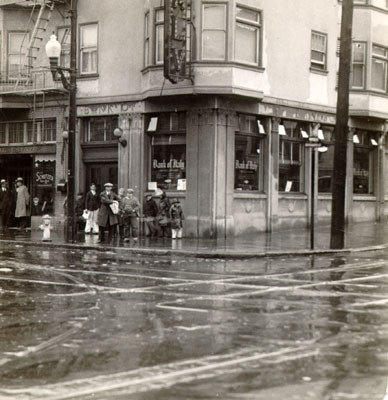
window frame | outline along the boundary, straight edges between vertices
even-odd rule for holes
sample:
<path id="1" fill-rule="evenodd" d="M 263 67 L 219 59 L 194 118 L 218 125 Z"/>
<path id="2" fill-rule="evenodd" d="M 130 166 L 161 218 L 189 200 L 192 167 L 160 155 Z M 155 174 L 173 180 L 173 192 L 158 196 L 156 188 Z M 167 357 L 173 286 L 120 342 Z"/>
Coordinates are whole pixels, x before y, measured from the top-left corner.
<path id="1" fill-rule="evenodd" d="M 107 129 L 107 120 L 112 121 L 112 125 L 116 127 L 118 126 L 118 115 L 97 115 L 93 116 L 82 118 L 82 144 L 92 145 L 107 144 L 111 144 L 116 142 L 118 140 L 114 136 L 112 130 L 111 139 L 108 138 Z M 92 136 L 91 135 L 91 124 L 92 120 L 96 120 L 97 119 L 103 120 L 104 124 L 104 140 L 90 140 Z"/>
<path id="2" fill-rule="evenodd" d="M 228 17 L 229 11 L 227 2 L 214 2 L 204 1 L 201 5 L 201 48 L 200 53 L 201 57 L 201 61 L 212 62 L 224 62 L 228 60 L 228 22 L 229 18 Z M 223 40 L 224 48 L 223 47 L 224 57 L 222 58 L 204 58 L 204 32 L 206 31 L 216 31 L 216 32 L 220 31 L 224 32 L 224 36 Z M 204 29 L 205 7 L 208 6 L 218 6 L 223 6 L 225 11 L 224 29 Z"/>
<path id="3" fill-rule="evenodd" d="M 384 46 L 374 43 L 372 43 L 371 60 L 370 83 L 370 87 L 372 91 L 375 91 L 381 93 L 387 93 L 388 87 L 388 48 Z M 373 86 L 374 70 L 373 68 L 374 64 L 374 60 L 376 60 L 380 61 L 384 64 L 385 68 L 384 75 L 384 89 L 377 88 Z M 374 48 L 379 48 L 383 50 L 384 50 L 385 54 L 384 56 L 374 53 Z"/>
<path id="4" fill-rule="evenodd" d="M 148 155 L 147 182 L 151 182 L 153 172 L 152 171 L 153 160 L 152 156 L 153 152 L 153 145 L 155 138 L 160 138 L 164 136 L 177 137 L 184 137 L 185 155 L 184 178 L 179 178 L 187 180 L 187 153 L 188 149 L 187 140 L 187 111 L 182 111 L 180 115 L 184 117 L 185 124 L 184 128 L 180 126 L 180 116 L 177 115 L 177 125 L 174 128 L 173 118 L 174 112 L 156 113 L 148 114 L 145 119 L 146 123 L 145 125 L 146 129 L 148 148 Z M 158 128 L 154 131 L 148 131 L 147 128 L 152 118 L 158 118 L 158 124 L 160 117 L 168 115 L 169 122 L 167 127 L 162 127 Z M 183 193 L 187 190 L 178 190 L 178 188 L 168 187 L 161 187 L 161 183 L 157 182 L 158 187 L 160 187 L 164 190 L 180 193 Z M 172 186 L 176 185 L 172 182 L 170 182 Z"/>
<path id="5" fill-rule="evenodd" d="M 59 65 L 64 68 L 70 68 L 70 59 L 71 55 L 70 52 L 70 48 L 71 44 L 69 43 L 68 45 L 64 45 L 63 40 L 63 38 L 68 37 L 69 37 L 71 41 L 71 30 L 70 25 L 63 25 L 65 26 L 61 26 L 57 27 L 57 38 L 61 45 L 61 52 L 60 56 Z M 62 39 L 60 36 L 60 31 L 64 29 L 64 36 Z M 68 62 L 64 62 L 64 57 L 67 61 L 68 58 Z M 67 34 L 66 32 L 67 29 Z"/>
<path id="6" fill-rule="evenodd" d="M 144 15 L 144 55 L 143 59 L 144 67 L 148 67 L 151 64 L 150 59 L 151 36 L 150 31 L 150 11 L 147 11 Z"/>
<path id="7" fill-rule="evenodd" d="M 30 31 L 11 30 L 7 32 L 7 77 L 9 80 L 16 79 L 22 75 L 28 75 L 31 68 L 31 63 L 29 58 L 24 54 L 22 50 L 23 48 L 27 49 L 27 46 L 30 39 Z M 17 34 L 18 34 L 23 36 L 20 49 L 16 52 L 11 52 L 11 36 Z M 18 65 L 18 69 L 15 74 L 11 72 L 10 63 L 10 56 L 19 56 L 20 58 Z M 25 66 L 22 63 L 26 57 L 27 69 L 26 74 L 21 74 Z M 19 68 L 23 66 L 23 69 Z"/>
<path id="8" fill-rule="evenodd" d="M 265 141 L 268 135 L 265 133 L 260 133 L 258 128 L 258 124 L 265 118 L 260 119 L 260 116 L 251 114 L 239 113 L 238 118 L 239 129 L 235 131 L 234 144 L 234 169 L 233 167 L 234 174 L 233 185 L 233 189 L 235 193 L 264 193 L 264 161 L 265 153 L 264 155 Z M 248 189 L 240 188 L 242 189 L 236 187 L 236 136 L 251 137 L 257 139 L 259 143 L 259 151 L 258 162 L 257 183 L 257 189 Z M 241 118 L 246 118 L 244 122 L 248 122 L 249 127 L 251 127 L 253 121 L 254 129 L 244 129 L 247 127 L 241 127 Z"/>
<path id="9" fill-rule="evenodd" d="M 164 7 L 158 7 L 154 9 L 153 27 L 154 31 L 153 37 L 154 41 L 153 56 L 153 61 L 154 65 L 163 65 L 164 61 L 164 21 L 165 17 L 164 12 Z M 158 39 L 160 31 L 161 31 L 162 44 L 160 53 L 159 55 Z M 159 11 L 164 17 L 160 20 L 157 19 Z"/>
<path id="10" fill-rule="evenodd" d="M 99 26 L 98 22 L 87 22 L 89 23 L 80 24 L 79 29 L 79 68 L 78 68 L 80 76 L 97 75 L 99 70 L 99 50 L 98 52 L 99 44 Z M 96 26 L 96 46 L 83 46 L 82 42 L 83 34 L 83 29 L 90 26 Z M 96 52 L 96 69 L 92 71 L 83 71 L 83 55 L 86 51 L 90 53 Z"/>
<path id="11" fill-rule="evenodd" d="M 314 71 L 322 71 L 326 72 L 327 70 L 328 47 L 328 34 L 323 32 L 315 31 L 317 30 L 312 30 L 310 40 L 311 40 L 310 45 L 310 69 Z M 323 51 L 319 49 L 314 49 L 313 46 L 313 36 L 315 35 L 319 36 L 325 39 L 324 48 L 325 46 L 324 51 Z M 320 62 L 319 61 L 314 59 L 313 56 L 313 52 L 317 52 L 323 55 L 324 62 Z"/>
<path id="12" fill-rule="evenodd" d="M 262 58 L 262 28 L 263 24 L 262 15 L 262 10 L 261 10 L 244 5 L 237 3 L 235 10 L 236 13 L 234 22 L 235 26 L 234 39 L 234 59 L 236 62 L 252 66 L 261 66 Z M 244 25 L 248 27 L 256 29 L 256 53 L 255 57 L 256 59 L 254 63 L 248 62 L 243 60 L 239 60 L 236 55 L 237 43 L 237 25 Z M 255 22 L 241 18 L 237 16 L 237 9 L 247 10 L 248 11 L 257 13 L 258 18 L 258 22 Z"/>
<path id="13" fill-rule="evenodd" d="M 363 41 L 353 41 L 352 44 L 352 64 L 351 85 L 351 89 L 365 90 L 366 86 L 366 80 L 367 58 L 367 42 Z M 358 86 L 354 85 L 354 65 L 362 65 L 362 86 Z M 355 62 L 354 57 L 354 46 L 357 45 L 363 45 L 364 47 L 364 53 L 363 55 L 364 59 L 362 63 L 360 62 Z"/>

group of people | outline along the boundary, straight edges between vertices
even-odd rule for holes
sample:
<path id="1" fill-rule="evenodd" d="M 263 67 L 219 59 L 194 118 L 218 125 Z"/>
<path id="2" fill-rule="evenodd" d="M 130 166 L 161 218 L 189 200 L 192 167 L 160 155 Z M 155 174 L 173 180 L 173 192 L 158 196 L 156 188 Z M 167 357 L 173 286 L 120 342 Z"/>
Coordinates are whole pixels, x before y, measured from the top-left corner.
<path id="1" fill-rule="evenodd" d="M 152 194 L 146 193 L 142 208 L 139 201 L 134 195 L 133 189 L 129 189 L 119 188 L 117 195 L 113 190 L 113 184 L 109 183 L 105 183 L 103 192 L 97 193 L 96 185 L 92 183 L 89 190 L 84 197 L 83 193 L 78 193 L 76 204 L 77 227 L 79 231 L 84 230 L 85 234 L 99 234 L 99 242 L 104 242 L 105 238 L 105 231 L 108 231 L 108 241 L 112 242 L 119 236 L 119 240 L 130 241 L 131 236 L 136 243 L 139 235 L 139 221 L 142 216 L 145 223 L 145 236 L 171 237 L 174 239 L 178 239 L 182 238 L 182 232 L 184 216 L 182 208 L 179 201 L 176 197 L 170 202 L 165 193 L 160 193 L 158 205 Z"/>
<path id="2" fill-rule="evenodd" d="M 0 208 L 1 226 L 3 230 L 7 229 L 13 224 L 14 218 L 18 227 L 24 230 L 27 226 L 27 218 L 30 213 L 30 196 L 27 188 L 24 184 L 23 178 L 20 177 L 15 180 L 15 186 L 14 190 L 9 187 L 8 182 L 4 179 L 0 179 Z"/>

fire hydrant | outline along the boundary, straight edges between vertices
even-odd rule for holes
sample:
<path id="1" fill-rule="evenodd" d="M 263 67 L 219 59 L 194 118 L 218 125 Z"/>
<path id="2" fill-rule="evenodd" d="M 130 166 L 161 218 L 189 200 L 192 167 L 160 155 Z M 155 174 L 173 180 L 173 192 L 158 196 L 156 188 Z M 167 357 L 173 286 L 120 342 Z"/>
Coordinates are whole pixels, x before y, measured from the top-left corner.
<path id="1" fill-rule="evenodd" d="M 52 227 L 51 222 L 51 217 L 47 214 L 42 217 L 43 222 L 39 227 L 42 231 L 43 229 L 43 234 L 42 241 L 47 242 L 51 241 L 51 231 Z"/>

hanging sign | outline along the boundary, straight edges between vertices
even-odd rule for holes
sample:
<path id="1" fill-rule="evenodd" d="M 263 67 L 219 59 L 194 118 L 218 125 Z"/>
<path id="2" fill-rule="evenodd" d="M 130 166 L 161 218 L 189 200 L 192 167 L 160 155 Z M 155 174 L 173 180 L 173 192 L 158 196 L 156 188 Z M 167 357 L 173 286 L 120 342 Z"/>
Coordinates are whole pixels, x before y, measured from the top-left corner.
<path id="1" fill-rule="evenodd" d="M 186 42 L 187 38 L 187 31 L 189 22 L 188 5 L 188 0 L 165 0 L 165 4 L 164 13 L 165 17 L 164 28 L 164 77 L 174 83 L 175 83 L 191 77 L 186 72 L 186 68 L 187 46 Z"/>

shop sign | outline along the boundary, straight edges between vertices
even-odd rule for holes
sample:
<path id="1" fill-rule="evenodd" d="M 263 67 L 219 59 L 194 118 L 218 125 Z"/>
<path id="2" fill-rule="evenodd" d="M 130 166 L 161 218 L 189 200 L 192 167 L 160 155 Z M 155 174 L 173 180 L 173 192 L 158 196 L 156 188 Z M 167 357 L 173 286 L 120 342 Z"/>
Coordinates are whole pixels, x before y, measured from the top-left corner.
<path id="1" fill-rule="evenodd" d="M 171 160 L 167 162 L 164 160 L 159 162 L 157 159 L 154 159 L 152 165 L 153 168 L 156 169 L 180 169 L 184 170 L 185 168 L 185 162 L 182 160 L 171 159 Z"/>
<path id="2" fill-rule="evenodd" d="M 189 74 L 186 70 L 186 57 L 187 53 L 186 44 L 186 34 L 189 22 L 188 19 L 188 4 L 187 0 L 165 0 L 165 6 L 164 13 L 165 17 L 164 32 L 164 77 L 174 83 L 190 78 Z"/>
<path id="3" fill-rule="evenodd" d="M 115 115 L 125 113 L 134 113 L 143 112 L 143 106 L 141 102 L 132 102 L 130 103 L 126 102 L 124 103 L 115 103 L 101 104 L 82 106 L 77 106 L 77 117 L 89 116 L 110 115 Z"/>
<path id="4" fill-rule="evenodd" d="M 37 171 L 35 175 L 36 179 L 35 178 L 36 182 L 37 185 L 52 186 L 54 182 L 54 176 L 48 173 L 45 173 L 41 171 Z"/>
<path id="5" fill-rule="evenodd" d="M 250 161 L 242 161 L 236 160 L 235 163 L 235 169 L 242 170 L 249 170 L 256 171 L 258 168 L 258 164 L 255 162 L 248 160 Z"/>

